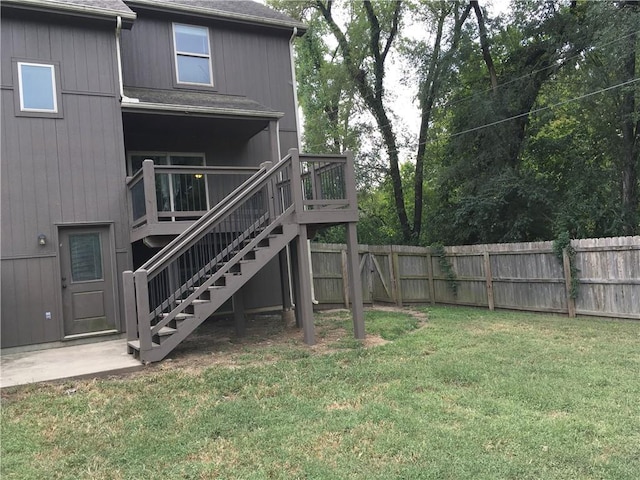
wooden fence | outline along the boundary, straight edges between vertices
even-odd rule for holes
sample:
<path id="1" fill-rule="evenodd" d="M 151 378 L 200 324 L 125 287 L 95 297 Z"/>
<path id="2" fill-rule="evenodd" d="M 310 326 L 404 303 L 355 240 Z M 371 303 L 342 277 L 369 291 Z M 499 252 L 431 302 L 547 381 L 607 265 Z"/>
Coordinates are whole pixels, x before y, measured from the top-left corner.
<path id="1" fill-rule="evenodd" d="M 576 299 L 571 298 L 571 271 L 567 252 L 561 262 L 554 253 L 551 242 L 540 242 L 444 247 L 446 264 L 442 263 L 440 255 L 432 248 L 401 246 L 360 246 L 360 267 L 364 303 L 393 303 L 399 305 L 414 303 L 438 303 L 545 312 L 640 319 L 640 236 L 574 240 L 570 243 L 576 252 L 575 265 L 578 269 L 579 288 Z M 321 306 L 349 305 L 346 261 L 346 249 L 344 245 L 312 243 L 312 261 L 315 298 Z M 455 275 L 456 290 L 441 265 L 447 264 Z"/>

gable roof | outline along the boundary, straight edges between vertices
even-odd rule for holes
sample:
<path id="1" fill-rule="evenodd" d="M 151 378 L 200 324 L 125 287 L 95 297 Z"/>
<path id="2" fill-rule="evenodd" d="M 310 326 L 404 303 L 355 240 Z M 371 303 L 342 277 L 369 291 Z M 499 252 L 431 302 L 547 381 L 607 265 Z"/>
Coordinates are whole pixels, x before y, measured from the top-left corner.
<path id="1" fill-rule="evenodd" d="M 248 0 L 122 0 L 134 9 L 138 7 L 146 8 L 158 11 L 174 12 L 203 17 L 223 19 L 231 21 L 292 29 L 297 28 L 302 33 L 306 30 L 306 26 L 302 23 L 261 3 Z"/>
<path id="2" fill-rule="evenodd" d="M 136 14 L 121 0 L 2 0 L 2 6 L 56 13 L 65 13 L 77 16 L 99 17 L 106 18 L 115 18 L 118 16 L 125 20 L 131 21 L 136 18 Z"/>

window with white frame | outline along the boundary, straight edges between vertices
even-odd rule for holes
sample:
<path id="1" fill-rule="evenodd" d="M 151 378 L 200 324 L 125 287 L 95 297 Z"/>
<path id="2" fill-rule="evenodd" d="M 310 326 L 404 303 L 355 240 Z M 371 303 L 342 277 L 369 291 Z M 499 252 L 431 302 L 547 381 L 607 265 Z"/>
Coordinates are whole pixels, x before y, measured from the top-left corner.
<path id="1" fill-rule="evenodd" d="M 177 82 L 181 84 L 213 86 L 213 80 L 209 38 L 209 32 L 207 27 L 196 26 L 173 23 L 173 33 L 175 60 L 176 76 Z"/>
<path id="2" fill-rule="evenodd" d="M 24 112 L 33 112 L 54 113 L 58 113 L 58 105 L 56 81 L 55 69 L 54 65 L 41 63 L 17 62 L 19 91 L 20 110 Z"/>

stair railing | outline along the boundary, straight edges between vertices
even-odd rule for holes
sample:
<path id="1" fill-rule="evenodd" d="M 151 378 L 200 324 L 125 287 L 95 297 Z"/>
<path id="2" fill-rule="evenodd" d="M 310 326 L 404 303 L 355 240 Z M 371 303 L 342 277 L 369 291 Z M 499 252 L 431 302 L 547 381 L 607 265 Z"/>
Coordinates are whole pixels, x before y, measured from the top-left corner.
<path id="1" fill-rule="evenodd" d="M 141 352 L 152 350 L 152 337 L 184 311 L 189 304 L 218 282 L 256 245 L 277 226 L 282 218 L 294 210 L 291 186 L 293 156 L 298 163 L 298 152 L 294 150 L 274 166 L 269 162 L 262 165 L 260 170 L 189 227 L 134 273 L 124 271 L 123 278 L 125 289 L 125 309 L 129 341 L 139 339 Z"/>

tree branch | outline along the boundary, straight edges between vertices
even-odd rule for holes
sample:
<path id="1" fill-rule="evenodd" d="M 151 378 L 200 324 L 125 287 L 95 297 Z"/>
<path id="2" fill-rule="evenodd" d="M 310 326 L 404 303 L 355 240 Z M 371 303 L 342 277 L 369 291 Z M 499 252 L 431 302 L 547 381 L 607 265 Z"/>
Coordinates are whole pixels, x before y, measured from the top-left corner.
<path id="1" fill-rule="evenodd" d="M 487 32 L 482 12 L 477 0 L 472 0 L 471 3 L 477 17 L 480 35 L 480 42 L 484 60 L 489 72 L 492 88 L 495 92 L 498 86 L 497 74 L 494 65 L 489 48 Z"/>
<path id="2" fill-rule="evenodd" d="M 402 5 L 402 1 L 396 1 L 391 30 L 382 54 L 382 62 L 384 62 L 390 50 L 393 41 L 398 32 L 400 16 L 401 9 Z"/>

